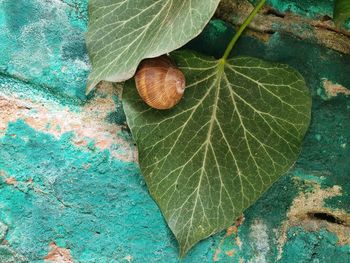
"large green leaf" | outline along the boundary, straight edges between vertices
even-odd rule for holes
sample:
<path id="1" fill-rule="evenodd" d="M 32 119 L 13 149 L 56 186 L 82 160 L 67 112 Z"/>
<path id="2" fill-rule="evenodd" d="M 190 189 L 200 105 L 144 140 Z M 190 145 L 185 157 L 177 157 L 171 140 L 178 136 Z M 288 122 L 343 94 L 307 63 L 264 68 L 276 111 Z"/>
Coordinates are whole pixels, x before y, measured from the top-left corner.
<path id="1" fill-rule="evenodd" d="M 87 45 L 93 68 L 88 80 L 87 93 L 91 91 L 99 81 L 106 80 L 120 82 L 130 78 L 133 76 L 140 61 L 145 58 L 154 57 L 170 52 L 180 47 L 199 34 L 206 24 L 210 19 L 218 6 L 219 0 L 100 0 L 90 0 L 89 5 L 89 27 L 87 35 Z"/>
<path id="2" fill-rule="evenodd" d="M 299 153 L 303 137 L 309 124 L 311 103 L 309 92 L 301 75 L 289 66 L 247 57 L 233 58 L 225 63 L 187 51 L 174 52 L 174 58 L 186 76 L 187 84 L 184 98 L 176 107 L 170 110 L 162 111 L 151 109 L 139 98 L 133 80 L 129 80 L 124 88 L 123 101 L 128 123 L 138 146 L 140 167 L 144 175 L 151 194 L 158 204 L 169 226 L 179 242 L 181 255 L 185 254 L 196 242 L 230 226 L 238 216 L 258 198 L 283 174 L 293 165 Z"/>
<path id="3" fill-rule="evenodd" d="M 350 18 L 350 0 L 336 0 L 334 8 L 334 12 L 333 16 L 337 25 L 340 26 L 348 19 Z"/>

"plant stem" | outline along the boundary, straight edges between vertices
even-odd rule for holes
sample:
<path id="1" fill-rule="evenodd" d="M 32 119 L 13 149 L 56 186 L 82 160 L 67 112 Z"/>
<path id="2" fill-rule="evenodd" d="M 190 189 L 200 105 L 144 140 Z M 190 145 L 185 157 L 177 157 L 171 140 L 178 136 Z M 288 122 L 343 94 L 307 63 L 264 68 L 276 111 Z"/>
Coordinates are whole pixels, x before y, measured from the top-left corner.
<path id="1" fill-rule="evenodd" d="M 224 62 L 226 61 L 232 49 L 242 33 L 245 29 L 250 23 L 255 16 L 264 4 L 266 0 L 260 0 L 260 1 L 256 7 L 254 8 L 250 14 L 243 23 L 232 39 L 227 47 L 223 56 L 221 60 Z"/>

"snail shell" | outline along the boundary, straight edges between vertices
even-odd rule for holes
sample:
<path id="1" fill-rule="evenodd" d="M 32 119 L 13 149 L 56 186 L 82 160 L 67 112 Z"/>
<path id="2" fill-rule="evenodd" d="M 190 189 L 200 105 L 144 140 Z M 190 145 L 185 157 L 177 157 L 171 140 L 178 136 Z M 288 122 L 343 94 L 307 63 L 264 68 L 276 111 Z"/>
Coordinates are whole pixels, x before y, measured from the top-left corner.
<path id="1" fill-rule="evenodd" d="M 180 101 L 183 95 L 185 88 L 185 78 L 183 74 L 172 62 L 166 55 L 164 55 L 156 58 L 146 59 L 142 61 L 136 73 L 135 78 L 136 86 L 139 94 L 146 104 L 156 109 L 170 109 Z"/>

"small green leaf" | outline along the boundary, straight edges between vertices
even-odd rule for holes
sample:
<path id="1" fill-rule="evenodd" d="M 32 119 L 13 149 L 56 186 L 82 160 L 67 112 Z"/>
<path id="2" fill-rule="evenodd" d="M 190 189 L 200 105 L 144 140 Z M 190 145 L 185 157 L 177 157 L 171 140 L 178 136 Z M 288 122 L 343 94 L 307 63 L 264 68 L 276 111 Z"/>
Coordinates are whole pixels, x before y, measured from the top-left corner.
<path id="1" fill-rule="evenodd" d="M 129 80 L 124 88 L 123 101 L 128 123 L 139 150 L 139 162 L 151 194 L 158 204 L 169 226 L 179 242 L 181 257 L 197 242 L 232 225 L 237 217 L 248 207 L 254 203 L 270 186 L 294 164 L 301 148 L 301 143 L 310 121 L 311 100 L 308 89 L 301 75 L 289 66 L 247 57 L 232 58 L 226 62 L 216 60 L 187 51 L 174 52 L 173 57 L 186 76 L 187 84 L 184 99 L 172 110 L 160 111 L 149 108 L 138 96 L 133 79 Z"/>
<path id="2" fill-rule="evenodd" d="M 346 21 L 346 20 L 350 18 L 350 0 L 336 0 L 335 3 L 333 16 L 336 24 L 338 25 L 336 26 L 342 26 Z"/>
<path id="3" fill-rule="evenodd" d="M 200 33 L 214 13 L 220 0 L 173 0 L 169 1 L 159 0 L 144 0 L 140 1 L 130 0 L 90 0 L 89 5 L 89 27 L 87 35 L 87 46 L 92 64 L 93 68 L 88 80 L 87 89 L 87 94 L 102 80 L 120 82 L 130 78 L 133 76 L 140 61 L 145 58 L 155 57 L 172 51 L 182 46 Z"/>

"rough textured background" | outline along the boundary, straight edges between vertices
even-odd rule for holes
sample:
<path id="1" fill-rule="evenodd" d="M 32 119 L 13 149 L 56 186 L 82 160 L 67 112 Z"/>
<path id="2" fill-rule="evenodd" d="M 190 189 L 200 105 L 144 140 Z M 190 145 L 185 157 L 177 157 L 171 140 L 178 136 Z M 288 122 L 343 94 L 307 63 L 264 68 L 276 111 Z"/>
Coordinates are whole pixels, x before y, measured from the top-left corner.
<path id="1" fill-rule="evenodd" d="M 86 77 L 90 68 L 84 42 L 84 33 L 87 27 L 87 0 L 0 0 L 0 240 L 0 263 L 17 262 L 178 262 L 176 242 L 167 227 L 156 205 L 149 196 L 138 167 L 135 146 L 126 126 L 120 99 L 120 87 L 105 83 L 87 99 L 84 94 Z M 235 55 L 249 55 L 290 64 L 303 74 L 313 94 L 313 115 L 310 130 L 305 139 L 301 155 L 293 169 L 279 181 L 229 229 L 198 244 L 182 262 L 335 262 L 350 262 L 350 98 L 350 56 L 319 40 L 315 30 L 306 30 L 315 26 L 313 22 L 326 15 L 331 17 L 332 1 L 314 1 L 270 0 L 270 14 L 283 14 L 287 17 L 294 16 L 289 29 L 282 20 L 266 22 L 265 27 L 276 25 L 272 31 L 265 31 L 253 26 L 248 35 L 240 40 L 234 51 Z M 214 56 L 220 56 L 233 33 L 233 28 L 221 20 L 213 20 L 202 34 L 187 46 Z M 225 20 L 234 23 L 241 20 L 223 8 L 219 12 Z M 302 38 L 292 32 L 306 32 Z M 347 35 L 336 31 L 337 36 Z"/>

